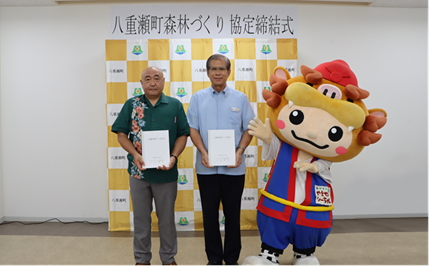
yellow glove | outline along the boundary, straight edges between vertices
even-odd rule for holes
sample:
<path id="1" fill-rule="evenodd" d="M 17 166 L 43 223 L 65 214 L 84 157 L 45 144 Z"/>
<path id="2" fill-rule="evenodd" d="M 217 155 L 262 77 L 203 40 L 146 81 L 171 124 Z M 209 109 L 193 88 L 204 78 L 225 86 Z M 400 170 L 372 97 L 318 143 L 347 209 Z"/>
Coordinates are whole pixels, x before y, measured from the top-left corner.
<path id="1" fill-rule="evenodd" d="M 254 120 L 251 120 L 249 125 L 248 126 L 249 132 L 247 132 L 251 135 L 256 137 L 264 142 L 265 144 L 270 145 L 272 140 L 272 132 L 269 118 L 266 118 L 265 123 L 264 125 L 261 120 L 257 117 L 255 117 Z"/>

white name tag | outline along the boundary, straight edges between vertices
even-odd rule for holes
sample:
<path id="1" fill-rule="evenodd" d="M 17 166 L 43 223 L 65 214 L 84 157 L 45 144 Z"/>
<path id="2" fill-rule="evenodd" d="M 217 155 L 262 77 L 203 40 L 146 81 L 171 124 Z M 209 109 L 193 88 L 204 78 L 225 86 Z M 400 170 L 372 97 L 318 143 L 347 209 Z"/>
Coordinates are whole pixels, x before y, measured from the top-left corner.
<path id="1" fill-rule="evenodd" d="M 323 205 L 330 206 L 332 205 L 331 192 L 330 188 L 326 186 L 315 186 L 316 202 L 318 204 Z"/>
<path id="2" fill-rule="evenodd" d="M 230 109 L 234 112 L 239 112 L 240 110 L 240 108 L 233 107 Z"/>

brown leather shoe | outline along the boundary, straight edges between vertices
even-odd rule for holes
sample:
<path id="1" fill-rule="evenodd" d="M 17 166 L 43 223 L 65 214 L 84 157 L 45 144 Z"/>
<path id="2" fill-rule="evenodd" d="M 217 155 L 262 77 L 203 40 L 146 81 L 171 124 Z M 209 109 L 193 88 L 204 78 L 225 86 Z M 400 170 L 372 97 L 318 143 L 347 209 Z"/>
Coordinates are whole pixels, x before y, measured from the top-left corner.
<path id="1" fill-rule="evenodd" d="M 166 265 L 176 265 L 178 264 L 174 261 L 168 264 L 163 264 Z"/>

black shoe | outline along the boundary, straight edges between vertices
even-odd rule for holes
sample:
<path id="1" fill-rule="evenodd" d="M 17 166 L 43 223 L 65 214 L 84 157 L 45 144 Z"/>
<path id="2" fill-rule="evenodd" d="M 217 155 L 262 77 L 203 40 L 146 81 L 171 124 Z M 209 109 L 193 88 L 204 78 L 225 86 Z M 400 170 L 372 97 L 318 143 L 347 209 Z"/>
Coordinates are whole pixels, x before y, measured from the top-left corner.
<path id="1" fill-rule="evenodd" d="M 222 265 L 222 263 L 220 262 L 209 261 L 207 265 Z"/>
<path id="2" fill-rule="evenodd" d="M 225 262 L 226 265 L 237 265 L 239 264 L 235 261 L 236 262 Z"/>

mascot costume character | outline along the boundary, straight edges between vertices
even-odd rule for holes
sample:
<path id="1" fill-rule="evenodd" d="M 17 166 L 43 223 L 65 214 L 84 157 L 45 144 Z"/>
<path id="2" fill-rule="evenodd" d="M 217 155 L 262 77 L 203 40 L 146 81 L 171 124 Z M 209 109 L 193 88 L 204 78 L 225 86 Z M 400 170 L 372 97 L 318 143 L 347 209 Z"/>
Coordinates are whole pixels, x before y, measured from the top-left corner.
<path id="1" fill-rule="evenodd" d="M 330 169 L 332 162 L 341 162 L 351 159 L 359 154 L 364 147 L 377 142 L 381 137 L 376 131 L 384 126 L 387 120 L 385 111 L 381 109 L 367 109 L 362 100 L 369 96 L 369 92 L 358 87 L 358 80 L 347 63 L 341 60 L 336 60 L 319 65 L 314 69 L 304 66 L 300 67 L 302 75 L 291 79 L 287 70 L 282 67 L 276 67 L 270 78 L 271 90 L 263 90 L 263 96 L 267 104 L 267 117 L 264 123 L 256 117 L 249 125 L 249 133 L 263 141 L 262 160 L 274 159 L 266 186 L 262 191 L 257 208 L 257 221 L 262 243 L 260 256 L 251 256 L 244 259 L 243 264 L 263 265 L 278 264 L 278 257 L 288 245 L 292 243 L 294 252 L 293 265 L 320 264 L 314 253 L 317 246 L 322 246 L 331 230 L 333 203 L 334 199 Z"/>

